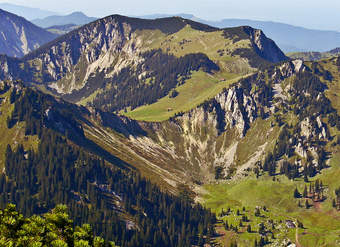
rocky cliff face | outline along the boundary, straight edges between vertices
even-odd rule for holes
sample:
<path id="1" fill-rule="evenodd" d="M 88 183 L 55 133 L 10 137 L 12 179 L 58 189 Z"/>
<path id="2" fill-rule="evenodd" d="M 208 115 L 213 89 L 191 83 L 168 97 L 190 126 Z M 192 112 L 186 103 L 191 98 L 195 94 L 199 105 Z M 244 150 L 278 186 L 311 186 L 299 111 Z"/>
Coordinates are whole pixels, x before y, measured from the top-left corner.
<path id="1" fill-rule="evenodd" d="M 0 8 L 0 54 L 5 54 L 9 56 L 16 57 L 21 57 L 36 49 L 42 45 L 51 41 L 58 36 L 49 32 L 48 32 L 43 29 L 36 26 L 23 18 L 2 10 Z"/>
<path id="2" fill-rule="evenodd" d="M 279 62 L 285 60 L 286 60 L 286 56 L 284 54 L 278 47 L 273 40 L 267 38 L 266 36 L 261 30 L 257 29 L 250 29 L 249 33 L 253 44 L 253 46 L 261 57 L 269 61 L 274 62 Z"/>
<path id="3" fill-rule="evenodd" d="M 244 27 L 245 31 L 249 35 L 252 42 L 252 44 L 257 54 L 264 59 L 273 62 L 278 62 L 283 61 L 287 59 L 283 52 L 280 49 L 275 43 L 274 41 L 266 37 L 262 30 L 256 29 L 254 29 L 250 27 Z"/>
<path id="4" fill-rule="evenodd" d="M 41 65 L 41 69 L 49 79 L 46 80 L 50 82 L 62 80 L 51 85 L 51 87 L 56 89 L 60 94 L 71 93 L 73 90 L 82 88 L 86 83 L 90 76 L 96 73 L 104 72 L 108 77 L 110 73 L 118 72 L 127 65 L 138 63 L 140 59 L 137 54 L 140 44 L 139 40 L 132 35 L 130 26 L 124 23 L 118 22 L 111 18 L 107 18 L 99 22 L 85 26 L 83 29 L 72 32 L 69 36 L 65 37 L 58 42 L 43 50 L 36 56 L 32 53 L 29 57 L 39 61 Z"/>

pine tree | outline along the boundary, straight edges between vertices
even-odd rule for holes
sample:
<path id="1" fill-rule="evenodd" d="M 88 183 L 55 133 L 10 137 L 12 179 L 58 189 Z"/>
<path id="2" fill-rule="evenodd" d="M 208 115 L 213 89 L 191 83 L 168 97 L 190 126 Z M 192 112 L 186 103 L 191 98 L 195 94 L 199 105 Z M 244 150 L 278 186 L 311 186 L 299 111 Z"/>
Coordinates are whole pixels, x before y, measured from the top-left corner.
<path id="1" fill-rule="evenodd" d="M 303 193 L 303 197 L 306 198 L 307 198 L 308 193 L 307 190 L 307 186 L 305 185 Z"/>
<path id="2" fill-rule="evenodd" d="M 308 182 L 308 177 L 306 173 L 304 173 L 304 182 L 308 183 L 306 182 Z"/>
<path id="3" fill-rule="evenodd" d="M 266 230 L 264 224 L 261 222 L 259 225 L 259 234 L 264 235 L 265 235 Z"/>
<path id="4" fill-rule="evenodd" d="M 225 229 L 228 230 L 229 230 L 228 220 L 227 222 L 226 220 L 225 225 Z"/>
<path id="5" fill-rule="evenodd" d="M 265 246 L 266 243 L 264 238 L 262 237 L 261 236 L 259 243 L 259 245 L 257 246 L 261 247 Z"/>
<path id="6" fill-rule="evenodd" d="M 253 214 L 257 217 L 261 216 L 260 215 L 260 211 L 259 208 L 256 208 L 255 210 L 255 214 Z"/>
<path id="7" fill-rule="evenodd" d="M 298 190 L 297 187 L 296 187 L 294 191 L 294 198 L 300 198 L 301 196 L 301 195 Z"/>

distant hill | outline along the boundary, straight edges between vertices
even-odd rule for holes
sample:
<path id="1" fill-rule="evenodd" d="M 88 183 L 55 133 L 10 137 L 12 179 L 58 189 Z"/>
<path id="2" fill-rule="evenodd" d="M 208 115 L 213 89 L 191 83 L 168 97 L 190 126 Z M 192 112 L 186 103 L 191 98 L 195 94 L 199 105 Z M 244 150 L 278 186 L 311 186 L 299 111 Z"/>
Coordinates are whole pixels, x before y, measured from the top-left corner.
<path id="1" fill-rule="evenodd" d="M 313 30 L 301 27 L 294 26 L 287 24 L 274 22 L 258 21 L 243 19 L 224 19 L 224 20 L 217 22 L 206 21 L 207 24 L 222 28 L 227 27 L 231 27 L 247 25 L 260 29 L 265 33 L 272 39 L 276 41 L 280 48 L 286 52 L 297 51 L 319 51 L 321 52 L 330 50 L 340 45 L 340 32 L 332 31 Z"/>
<path id="2" fill-rule="evenodd" d="M 30 20 L 38 18 L 45 18 L 45 17 L 58 14 L 58 13 L 50 11 L 43 10 L 38 8 L 33 8 L 17 5 L 12 4 L 8 3 L 0 3 L 0 9 L 10 12 L 23 17 L 27 19 L 28 20 Z"/>
<path id="3" fill-rule="evenodd" d="M 54 33 L 58 35 L 62 35 L 67 33 L 71 31 L 76 29 L 77 28 L 81 26 L 79 25 L 72 24 L 69 24 L 65 25 L 60 25 L 52 26 L 44 29 L 52 33 Z"/>
<path id="4" fill-rule="evenodd" d="M 13 14 L 0 9 L 0 54 L 5 54 L 9 56 L 17 57 L 21 57 L 33 50 L 36 49 L 42 45 L 51 41 L 57 37 L 57 35 L 51 33 L 33 24 L 22 17 Z"/>
<path id="5" fill-rule="evenodd" d="M 212 21 L 201 19 L 190 14 L 177 14 L 173 15 L 161 14 L 156 14 L 152 15 L 147 15 L 142 17 L 151 19 L 158 18 L 162 18 L 170 16 L 178 16 L 221 28 L 244 26 L 250 26 L 254 28 L 261 29 L 269 38 L 273 39 L 284 52 L 313 51 L 324 52 L 340 46 L 340 32 L 332 31 L 326 31 L 309 29 L 305 28 L 282 23 L 267 21 L 258 21 L 246 19 L 224 19 L 220 21 Z"/>
<path id="6" fill-rule="evenodd" d="M 74 12 L 72 13 L 64 16 L 58 15 L 49 16 L 45 18 L 41 19 L 36 19 L 32 20 L 33 23 L 41 27 L 45 28 L 53 26 L 58 26 L 72 24 L 78 25 L 82 25 L 87 24 L 93 21 L 97 20 L 97 18 L 93 17 L 89 17 L 84 14 L 85 13 L 79 12 Z"/>
<path id="7" fill-rule="evenodd" d="M 336 48 L 326 52 L 295 52 L 286 54 L 291 58 L 296 59 L 301 59 L 305 61 L 316 61 L 322 59 L 330 58 L 338 56 L 340 56 L 340 48 Z"/>

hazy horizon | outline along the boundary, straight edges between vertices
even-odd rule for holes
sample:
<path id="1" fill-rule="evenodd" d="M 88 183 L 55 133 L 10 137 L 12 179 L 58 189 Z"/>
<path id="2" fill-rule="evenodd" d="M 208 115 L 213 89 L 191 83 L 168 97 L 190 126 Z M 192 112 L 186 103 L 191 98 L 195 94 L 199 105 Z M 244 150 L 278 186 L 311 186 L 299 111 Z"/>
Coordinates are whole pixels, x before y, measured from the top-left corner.
<path id="1" fill-rule="evenodd" d="M 194 1 L 190 0 L 186 1 L 173 0 L 170 4 L 165 4 L 160 1 L 152 0 L 141 1 L 129 0 L 121 1 L 99 0 L 95 1 L 79 0 L 75 0 L 70 3 L 68 0 L 51 1 L 49 0 L 11 0 L 10 4 L 14 4 L 29 7 L 38 8 L 63 14 L 67 14 L 76 11 L 83 11 L 87 16 L 102 17 L 113 14 L 119 14 L 131 16 L 138 16 L 154 14 L 170 14 L 183 13 L 192 14 L 200 18 L 210 20 L 219 20 L 227 18 L 246 19 L 287 23 L 292 25 L 315 29 L 330 30 L 340 31 L 340 17 L 338 14 L 340 11 L 340 2 L 334 2 L 334 0 L 314 1 L 300 0 L 299 2 L 291 0 L 277 2 L 266 0 L 250 1 L 252 0 L 243 0 L 242 2 L 217 0 L 205 1 Z M 9 3 L 9 0 L 0 0 L 0 3 Z"/>

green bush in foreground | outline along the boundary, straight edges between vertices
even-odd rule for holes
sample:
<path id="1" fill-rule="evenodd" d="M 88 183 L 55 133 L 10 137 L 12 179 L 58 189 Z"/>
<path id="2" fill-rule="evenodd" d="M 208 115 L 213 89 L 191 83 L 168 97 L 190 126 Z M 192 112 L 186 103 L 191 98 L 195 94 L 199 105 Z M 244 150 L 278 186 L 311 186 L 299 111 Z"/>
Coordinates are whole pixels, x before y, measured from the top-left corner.
<path id="1" fill-rule="evenodd" d="M 15 205 L 9 203 L 4 210 L 0 210 L 0 246 L 13 247 L 19 246 L 26 247 L 41 247 L 45 246 L 58 247 L 66 247 L 70 246 L 79 247 L 84 247 L 91 246 L 96 247 L 107 246 L 102 238 L 93 236 L 93 233 L 90 225 L 86 224 L 74 228 L 73 223 L 67 212 L 67 207 L 63 205 L 59 205 L 50 212 L 40 216 L 35 215 L 29 218 L 26 218 L 21 214 L 16 211 Z M 113 247 L 115 244 L 111 242 L 108 245 Z"/>

